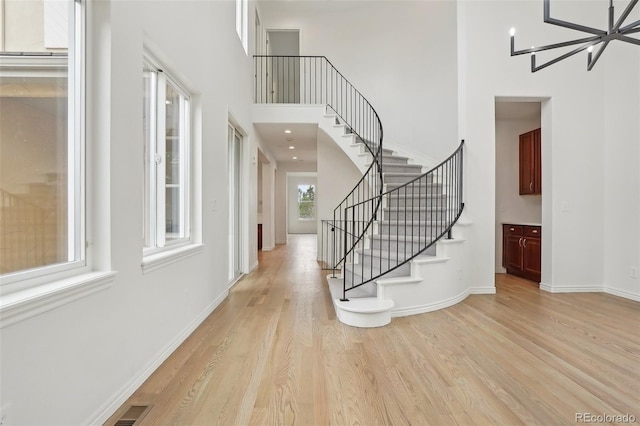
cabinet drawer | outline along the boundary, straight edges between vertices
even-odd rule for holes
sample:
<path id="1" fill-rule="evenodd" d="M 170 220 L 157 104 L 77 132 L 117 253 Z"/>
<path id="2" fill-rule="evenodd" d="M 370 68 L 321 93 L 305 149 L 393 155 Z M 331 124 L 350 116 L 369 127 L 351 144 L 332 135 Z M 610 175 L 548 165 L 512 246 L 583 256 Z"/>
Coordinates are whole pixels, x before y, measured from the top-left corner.
<path id="1" fill-rule="evenodd" d="M 529 237 L 536 237 L 541 238 L 541 228 L 536 226 L 524 226 L 524 236 Z"/>
<path id="2" fill-rule="evenodd" d="M 519 225 L 510 225 L 504 224 L 503 227 L 503 231 L 504 235 L 517 235 L 522 236 L 523 234 L 523 226 Z"/>

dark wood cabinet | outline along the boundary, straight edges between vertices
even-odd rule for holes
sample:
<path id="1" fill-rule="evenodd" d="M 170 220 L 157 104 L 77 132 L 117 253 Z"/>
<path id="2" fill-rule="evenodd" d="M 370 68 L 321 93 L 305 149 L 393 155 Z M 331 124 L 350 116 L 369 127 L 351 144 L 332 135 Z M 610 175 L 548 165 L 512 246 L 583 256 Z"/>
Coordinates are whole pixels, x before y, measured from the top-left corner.
<path id="1" fill-rule="evenodd" d="M 508 273 L 516 275 L 535 281 L 539 283 L 541 278 L 541 227 L 537 226 L 510 224 L 503 224 L 503 265 Z"/>
<path id="2" fill-rule="evenodd" d="M 541 182 L 541 129 L 536 129 L 519 136 L 519 191 L 520 195 L 537 194 L 541 194 L 542 187 Z"/>
<path id="3" fill-rule="evenodd" d="M 262 250 L 263 243 L 262 228 L 262 224 L 258 224 L 257 243 L 257 250 Z"/>

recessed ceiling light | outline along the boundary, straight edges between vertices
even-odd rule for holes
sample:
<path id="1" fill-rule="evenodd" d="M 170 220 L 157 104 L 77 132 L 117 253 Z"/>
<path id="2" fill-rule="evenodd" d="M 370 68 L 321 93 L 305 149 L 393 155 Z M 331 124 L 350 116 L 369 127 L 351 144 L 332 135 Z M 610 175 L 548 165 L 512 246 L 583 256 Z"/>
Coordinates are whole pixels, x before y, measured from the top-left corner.
<path id="1" fill-rule="evenodd" d="M 287 129 L 284 131 L 284 133 L 289 134 L 291 133 L 291 130 Z"/>
<path id="2" fill-rule="evenodd" d="M 291 150 L 295 149 L 295 146 L 289 146 L 290 151 Z"/>
<path id="3" fill-rule="evenodd" d="M 295 156 L 291 158 L 294 160 L 297 160 L 299 158 Z"/>

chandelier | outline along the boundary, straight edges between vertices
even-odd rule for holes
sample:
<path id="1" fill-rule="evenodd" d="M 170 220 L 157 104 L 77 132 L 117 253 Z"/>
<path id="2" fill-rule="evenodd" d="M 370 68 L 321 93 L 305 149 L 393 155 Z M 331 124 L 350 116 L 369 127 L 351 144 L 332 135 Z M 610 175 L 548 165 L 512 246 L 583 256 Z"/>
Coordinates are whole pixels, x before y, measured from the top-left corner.
<path id="1" fill-rule="evenodd" d="M 587 71 L 592 69 L 608 45 L 613 39 L 633 44 L 640 45 L 640 39 L 628 36 L 631 34 L 640 33 L 640 20 L 624 25 L 625 21 L 640 0 L 631 0 L 616 22 L 614 18 L 613 0 L 609 1 L 608 16 L 608 30 L 602 30 L 574 23 L 553 18 L 550 15 L 550 0 L 544 0 L 544 22 L 550 24 L 559 26 L 583 32 L 592 35 L 588 37 L 522 50 L 515 51 L 515 28 L 511 28 L 510 33 L 511 56 L 526 54 L 531 54 L 531 72 L 533 73 L 574 55 L 586 49 L 588 53 L 587 62 Z M 536 52 L 568 47 L 575 45 L 581 45 L 575 49 L 539 65 L 536 62 Z M 599 45 L 598 50 L 593 54 L 594 47 Z"/>

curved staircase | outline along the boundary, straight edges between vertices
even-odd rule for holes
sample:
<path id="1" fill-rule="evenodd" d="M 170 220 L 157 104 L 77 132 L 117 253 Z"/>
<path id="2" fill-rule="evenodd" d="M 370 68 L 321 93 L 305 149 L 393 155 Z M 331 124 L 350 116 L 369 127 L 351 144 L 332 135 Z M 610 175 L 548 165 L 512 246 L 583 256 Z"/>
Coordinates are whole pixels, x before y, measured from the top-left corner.
<path id="1" fill-rule="evenodd" d="M 464 247 L 460 224 L 456 225 L 464 207 L 462 181 L 464 141 L 451 156 L 424 174 L 422 165 L 412 163 L 410 159 L 383 148 L 383 130 L 379 117 L 369 102 L 325 57 L 271 56 L 254 56 L 256 76 L 255 102 L 265 104 L 315 105 L 326 107 L 325 118 L 330 118 L 334 132 L 332 137 L 363 173 L 362 178 L 335 209 L 332 220 L 323 220 L 322 264 L 334 272 L 327 277 L 338 318 L 345 324 L 362 327 L 374 327 L 389 324 L 391 317 L 415 314 L 445 307 L 464 299 L 473 290 L 464 286 L 461 262 L 464 258 Z M 342 142 L 345 137 L 350 141 L 347 148 Z"/>

